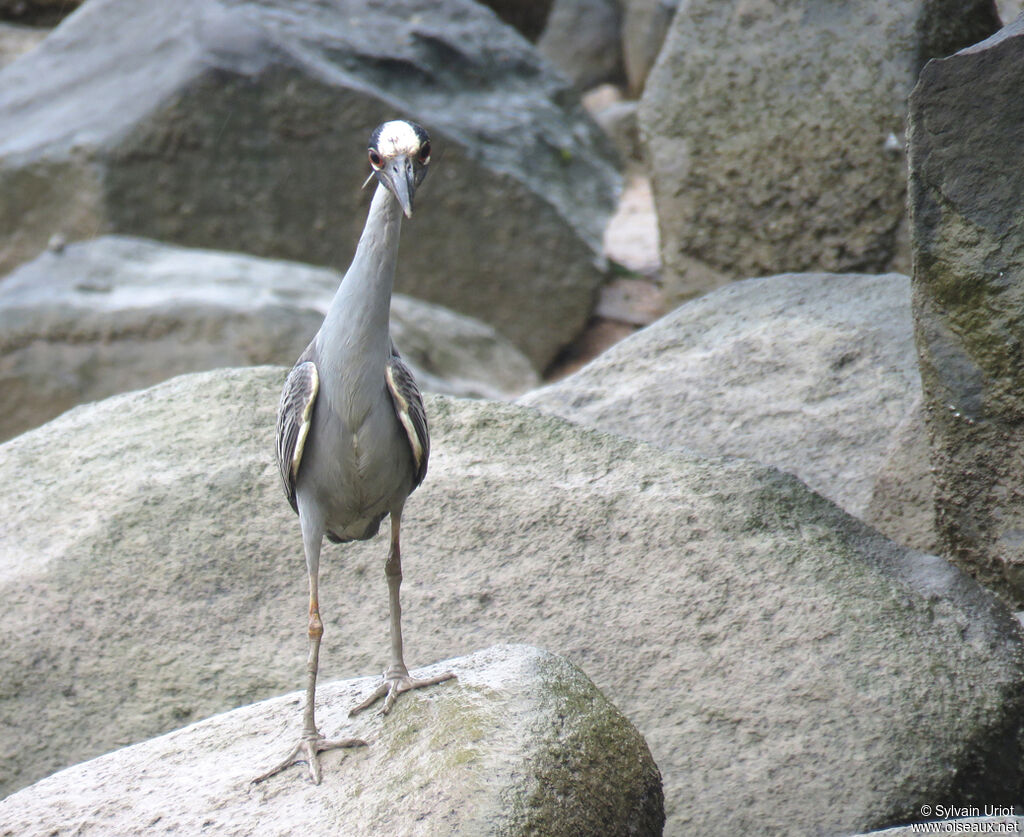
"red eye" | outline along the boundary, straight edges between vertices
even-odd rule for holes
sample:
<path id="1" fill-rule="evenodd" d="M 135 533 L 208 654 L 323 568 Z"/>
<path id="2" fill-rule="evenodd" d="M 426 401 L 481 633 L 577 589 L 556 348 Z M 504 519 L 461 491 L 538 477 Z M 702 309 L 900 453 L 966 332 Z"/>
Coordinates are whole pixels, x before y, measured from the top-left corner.
<path id="1" fill-rule="evenodd" d="M 383 165 L 383 160 L 380 154 L 375 149 L 371 148 L 368 152 L 369 160 L 373 169 L 380 169 Z"/>
<path id="2" fill-rule="evenodd" d="M 419 149 L 418 159 L 421 164 L 427 164 L 430 158 L 431 150 L 430 142 L 426 140 Z"/>

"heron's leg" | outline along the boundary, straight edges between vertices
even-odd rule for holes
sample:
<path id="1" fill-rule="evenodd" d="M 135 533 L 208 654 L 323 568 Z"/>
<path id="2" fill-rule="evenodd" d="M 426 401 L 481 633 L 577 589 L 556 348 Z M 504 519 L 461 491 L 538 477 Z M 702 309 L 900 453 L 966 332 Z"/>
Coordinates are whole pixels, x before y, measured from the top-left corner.
<path id="1" fill-rule="evenodd" d="M 389 594 L 389 625 L 391 644 L 390 664 L 384 674 L 384 681 L 369 698 L 352 709 L 349 716 L 361 712 L 383 697 L 384 702 L 380 714 L 388 714 L 399 694 L 410 690 L 440 683 L 456 677 L 452 672 L 425 679 L 415 679 L 410 676 L 404 661 L 401 622 L 400 588 L 402 580 L 400 545 L 400 531 L 401 507 L 391 513 L 391 532 L 389 553 L 385 568 Z"/>
<path id="2" fill-rule="evenodd" d="M 307 560 L 309 584 L 308 633 L 307 679 L 305 705 L 303 717 L 303 739 L 313 739 L 320 737 L 315 721 L 315 692 L 318 673 L 319 650 L 323 632 L 323 626 L 319 611 L 318 592 L 318 555 L 311 561 Z"/>
<path id="3" fill-rule="evenodd" d="M 294 764 L 306 762 L 310 777 L 314 784 L 320 784 L 322 777 L 318 754 L 327 750 L 349 747 L 365 746 L 367 742 L 357 739 L 325 740 L 319 733 L 315 720 L 315 696 L 320 644 L 323 633 L 323 625 L 319 614 L 318 593 L 318 575 L 319 555 L 322 542 L 322 533 L 315 538 L 308 536 L 304 525 L 303 530 L 309 585 L 308 641 L 307 678 L 302 738 L 284 760 L 272 769 L 254 779 L 253 783 L 258 783 Z"/>
<path id="4" fill-rule="evenodd" d="M 389 598 L 389 630 L 391 646 L 391 654 L 389 666 L 385 673 L 385 677 L 394 676 L 405 676 L 409 674 L 404 662 L 402 633 L 401 628 L 401 613 L 400 590 L 402 579 L 400 544 L 400 513 L 391 517 L 391 527 L 389 552 L 385 567 Z"/>

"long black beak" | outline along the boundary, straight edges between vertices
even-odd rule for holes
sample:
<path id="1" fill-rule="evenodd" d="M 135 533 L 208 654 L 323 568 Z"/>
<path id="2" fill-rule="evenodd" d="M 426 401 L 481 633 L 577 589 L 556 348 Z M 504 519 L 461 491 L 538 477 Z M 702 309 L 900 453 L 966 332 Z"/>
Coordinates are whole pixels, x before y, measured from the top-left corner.
<path id="1" fill-rule="evenodd" d="M 407 155 L 398 155 L 387 163 L 381 172 L 387 180 L 393 194 L 398 201 L 403 212 L 407 218 L 411 218 L 413 210 L 413 200 L 417 184 L 412 160 Z"/>

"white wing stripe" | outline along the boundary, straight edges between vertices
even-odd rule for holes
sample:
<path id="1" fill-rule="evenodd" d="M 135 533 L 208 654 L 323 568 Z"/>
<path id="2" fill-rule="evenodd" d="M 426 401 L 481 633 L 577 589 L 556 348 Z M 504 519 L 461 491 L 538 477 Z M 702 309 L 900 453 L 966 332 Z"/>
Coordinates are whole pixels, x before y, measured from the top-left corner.
<path id="1" fill-rule="evenodd" d="M 423 456 L 423 449 L 416 431 L 410 414 L 408 402 L 395 384 L 393 368 L 389 363 L 386 369 L 386 374 L 388 386 L 398 406 L 397 415 L 405 430 L 412 448 L 415 466 L 419 469 Z"/>
<path id="2" fill-rule="evenodd" d="M 319 386 L 318 373 L 315 364 L 309 363 L 310 385 L 310 396 L 306 402 L 302 414 L 302 422 L 299 428 L 295 446 L 290 465 L 290 471 L 293 480 L 297 479 L 298 472 L 302 457 L 305 443 L 311 424 L 311 418 Z"/>

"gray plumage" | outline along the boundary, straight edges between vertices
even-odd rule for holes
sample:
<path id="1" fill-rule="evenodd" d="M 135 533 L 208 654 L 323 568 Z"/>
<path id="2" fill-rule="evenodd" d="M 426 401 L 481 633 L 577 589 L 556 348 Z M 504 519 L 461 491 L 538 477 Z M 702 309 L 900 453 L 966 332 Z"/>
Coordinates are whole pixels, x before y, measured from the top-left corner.
<path id="1" fill-rule="evenodd" d="M 357 443 L 342 441 L 340 447 L 344 453 L 352 453 L 352 461 L 342 463 L 340 470 L 355 477 L 346 494 L 355 501 L 344 516 L 350 519 L 363 520 L 358 509 L 373 508 L 372 495 L 377 493 L 374 484 L 365 480 L 389 471 L 399 484 L 409 481 L 405 497 L 423 482 L 427 469 L 430 441 L 425 411 L 419 391 L 411 372 L 392 343 L 384 374 L 387 396 L 405 435 L 411 460 L 411 473 L 406 481 L 400 477 L 403 467 L 400 441 L 387 446 L 399 461 L 392 467 L 372 467 L 372 463 L 360 463 L 356 454 Z M 282 392 L 277 421 L 277 458 L 286 496 L 293 510 L 298 513 L 296 482 L 310 428 L 315 426 L 314 439 L 334 438 L 343 440 L 355 435 L 333 411 L 325 411 L 322 416 L 316 410 L 319 382 L 320 353 L 314 340 L 303 353 L 289 374 Z M 370 521 L 361 534 L 352 530 L 341 533 L 328 527 L 324 534 L 335 543 L 372 538 L 393 504 L 370 516 Z M 317 462 L 330 461 L 332 456 L 311 453 Z M 373 414 L 386 412 L 386 407 L 377 406 Z"/>
<path id="2" fill-rule="evenodd" d="M 282 391 L 277 420 L 277 457 L 286 497 L 299 516 L 310 587 L 306 705 L 302 738 L 283 763 L 257 778 L 259 782 L 297 762 L 307 762 L 314 783 L 322 779 L 317 755 L 322 750 L 363 745 L 359 740 L 326 741 L 315 724 L 315 689 L 322 627 L 318 597 L 318 568 L 323 537 L 339 542 L 372 538 L 387 515 L 391 518 L 390 548 L 385 568 L 389 594 L 391 659 L 382 684 L 368 699 L 352 710 L 352 715 L 384 697 L 382 712 L 387 713 L 400 693 L 450 679 L 451 673 L 422 681 L 410 677 L 403 658 L 399 590 L 401 581 L 400 522 L 405 500 L 425 478 L 429 454 L 429 434 L 422 400 L 412 375 L 392 343 L 389 331 L 390 304 L 403 214 L 411 217 L 414 192 L 425 176 L 430 154 L 430 140 L 422 128 L 400 120 L 380 125 L 371 136 L 368 155 L 378 183 L 353 260 L 341 282 L 320 329 L 288 375 Z"/>

